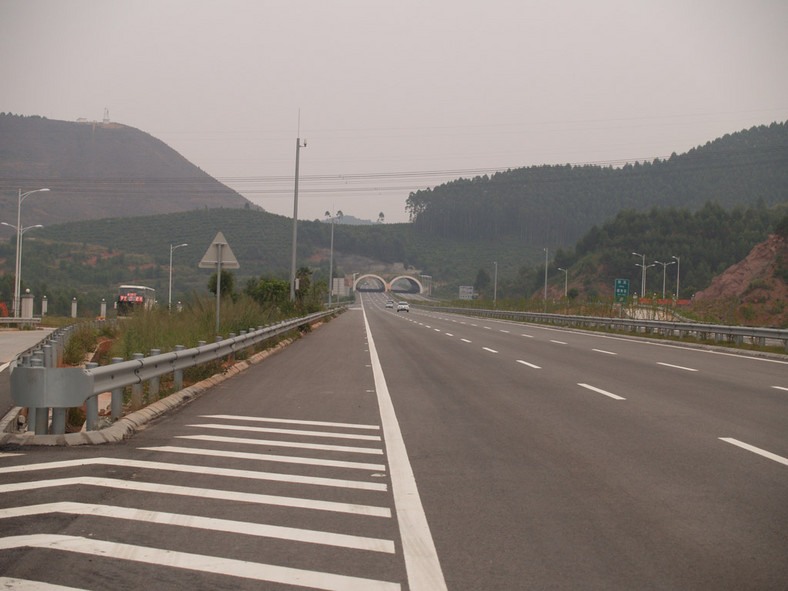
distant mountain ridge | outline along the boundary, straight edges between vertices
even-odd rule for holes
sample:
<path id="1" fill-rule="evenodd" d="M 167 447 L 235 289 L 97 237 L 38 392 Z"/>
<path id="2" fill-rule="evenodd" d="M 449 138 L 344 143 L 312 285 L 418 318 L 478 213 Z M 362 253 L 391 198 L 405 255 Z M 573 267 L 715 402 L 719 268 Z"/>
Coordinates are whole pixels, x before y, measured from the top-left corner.
<path id="1" fill-rule="evenodd" d="M 115 123 L 57 121 L 35 116 L 25 117 L 2 113 L 0 117 L 0 220 L 15 222 L 19 188 L 25 191 L 46 187 L 52 190 L 24 202 L 23 225 L 41 224 L 46 225 L 79 220 L 148 215 L 219 207 L 240 208 L 253 206 L 248 200 L 216 180 L 156 138 L 135 128 Z"/>

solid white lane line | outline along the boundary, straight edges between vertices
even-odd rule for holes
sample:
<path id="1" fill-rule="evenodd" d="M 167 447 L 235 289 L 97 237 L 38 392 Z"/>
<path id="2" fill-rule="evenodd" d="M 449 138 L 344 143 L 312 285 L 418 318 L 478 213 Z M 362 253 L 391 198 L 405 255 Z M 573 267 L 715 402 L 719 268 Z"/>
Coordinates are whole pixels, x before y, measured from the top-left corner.
<path id="1" fill-rule="evenodd" d="M 15 536 L 0 539 L 0 549 L 31 547 L 50 549 L 156 565 L 262 581 L 327 590 L 348 591 L 376 590 L 387 591 L 400 590 L 399 584 L 308 570 L 168 550 L 90 539 L 74 536 L 47 534 Z"/>
<path id="2" fill-rule="evenodd" d="M 41 515 L 56 513 L 93 516 L 183 527 L 302 542 L 387 553 L 394 553 L 394 542 L 389 540 L 306 529 L 204 517 L 115 506 L 74 502 L 56 502 L 42 504 L 0 509 L 0 519 Z"/>
<path id="3" fill-rule="evenodd" d="M 252 422 L 268 422 L 273 423 L 296 424 L 314 426 L 321 426 L 343 428 L 352 428 L 370 430 L 380 430 L 380 425 L 374 425 L 319 421 L 273 418 L 217 414 L 219 415 L 201 415 L 202 418 L 245 421 Z"/>
<path id="4" fill-rule="evenodd" d="M 83 589 L 54 584 L 46 583 L 38 581 L 26 580 L 9 577 L 0 577 L 0 589 L 16 591 L 87 591 Z"/>
<path id="5" fill-rule="evenodd" d="M 472 341 L 469 340 L 464 338 L 459 339 L 463 342 L 467 343 L 471 343 Z"/>
<path id="6" fill-rule="evenodd" d="M 9 457 L 20 456 L 24 454 L 16 453 L 4 452 L 0 452 L 0 458 L 5 458 Z"/>
<path id="7" fill-rule="evenodd" d="M 195 427 L 226 430 L 239 431 L 262 433 L 273 433 L 314 437 L 319 437 L 349 439 L 372 441 L 381 441 L 380 436 L 374 435 L 366 435 L 347 433 L 299 430 L 291 429 L 284 429 L 223 424 L 202 424 L 198 425 L 188 425 Z"/>
<path id="8" fill-rule="evenodd" d="M 391 483 L 401 540 L 408 578 L 408 586 L 411 591 L 443 591 L 447 589 L 435 546 L 419 495 L 418 489 L 383 371 L 380 362 L 365 311 L 362 307 L 373 368 L 373 374 L 376 387 L 390 472 Z"/>
<path id="9" fill-rule="evenodd" d="M 118 466 L 196 474 L 237 478 L 245 478 L 251 480 L 261 480 L 355 489 L 383 491 L 387 490 L 386 485 L 379 483 L 370 483 L 358 481 L 287 474 L 223 468 L 208 466 L 196 466 L 126 459 L 102 458 L 86 458 L 73 460 L 0 468 L 0 473 L 8 473 L 56 468 L 95 465 L 103 465 Z"/>
<path id="10" fill-rule="evenodd" d="M 661 365 L 667 367 L 684 370 L 685 371 L 696 372 L 699 370 L 692 368 L 661 362 L 657 362 L 658 365 Z"/>
<path id="11" fill-rule="evenodd" d="M 584 383 L 578 383 L 577 385 L 590 390 L 604 395 L 617 400 L 626 400 L 625 398 L 617 395 L 595 387 Z"/>
<path id="12" fill-rule="evenodd" d="M 302 498 L 239 492 L 223 490 L 160 484 L 137 481 L 130 481 L 108 478 L 86 477 L 72 477 L 0 485 L 0 493 L 29 491 L 49 488 L 79 486 L 95 486 L 120 490 L 173 495 L 221 500 L 326 511 L 388 518 L 392 516 L 388 507 L 343 503 Z"/>
<path id="13" fill-rule="evenodd" d="M 772 386 L 772 388 L 784 391 L 788 391 L 788 387 L 776 386 Z"/>
<path id="14" fill-rule="evenodd" d="M 567 343 L 562 341 L 556 340 L 552 340 L 551 338 L 550 342 L 557 344 L 566 345 Z"/>
<path id="15" fill-rule="evenodd" d="M 497 353 L 499 352 L 495 350 L 487 347 L 482 347 L 482 349 L 492 353 Z"/>
<path id="16" fill-rule="evenodd" d="M 604 354 L 611 355 L 615 356 L 617 353 L 609 351 L 593 348 L 592 351 Z"/>
<path id="17" fill-rule="evenodd" d="M 541 367 L 525 361 L 523 360 L 517 360 L 517 364 L 518 363 L 525 365 L 534 369 L 541 369 Z"/>
<path id="18" fill-rule="evenodd" d="M 746 450 L 787 466 L 788 466 L 788 458 L 783 457 L 773 453 L 740 441 L 734 438 L 720 437 L 719 439 L 726 442 Z"/>
<path id="19" fill-rule="evenodd" d="M 376 455 L 382 455 L 384 450 L 377 448 L 357 447 L 325 444 L 271 440 L 251 439 L 247 438 L 203 435 L 189 435 L 185 436 L 176 436 L 176 438 L 214 442 L 264 446 L 283 447 L 329 451 L 334 451 L 346 453 L 356 453 Z M 374 389 L 368 392 L 374 393 Z"/>
<path id="20" fill-rule="evenodd" d="M 220 450 L 171 446 L 156 446 L 139 448 L 146 450 L 180 454 L 253 460 L 330 467 L 377 471 L 386 471 L 386 464 L 380 464 L 301 457 L 270 454 L 263 454 L 244 452 L 236 452 L 225 450 Z"/>

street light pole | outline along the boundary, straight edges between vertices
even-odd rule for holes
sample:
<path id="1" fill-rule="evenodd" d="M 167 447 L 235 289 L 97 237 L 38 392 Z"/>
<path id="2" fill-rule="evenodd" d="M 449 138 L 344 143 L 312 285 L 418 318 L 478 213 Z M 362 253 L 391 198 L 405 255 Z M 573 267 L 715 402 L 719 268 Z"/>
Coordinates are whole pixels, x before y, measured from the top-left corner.
<path id="1" fill-rule="evenodd" d="M 545 267 L 544 290 L 544 312 L 547 313 L 547 288 L 548 266 L 548 247 L 544 248 L 545 254 Z"/>
<path id="2" fill-rule="evenodd" d="M 668 265 L 675 264 L 675 261 L 666 262 L 656 261 L 655 259 L 654 263 L 659 264 L 663 266 L 663 278 L 662 297 L 663 301 L 665 299 L 666 283 L 666 268 Z"/>
<path id="3" fill-rule="evenodd" d="M 326 217 L 330 217 L 331 223 L 330 257 L 329 284 L 329 291 L 328 306 L 331 307 L 332 303 L 333 279 L 333 254 L 334 232 L 334 222 L 342 217 L 344 215 L 340 209 L 334 216 L 328 211 L 324 212 Z"/>
<path id="4" fill-rule="evenodd" d="M 676 298 L 677 303 L 679 299 L 679 292 L 680 270 L 680 257 L 678 257 L 672 254 L 672 258 L 676 260 L 677 264 L 677 277 Z"/>
<path id="5" fill-rule="evenodd" d="M 13 308 L 15 318 L 19 318 L 20 295 L 21 285 L 21 258 L 22 238 L 23 230 L 21 226 L 21 204 L 26 197 L 37 192 L 49 192 L 50 188 L 43 188 L 23 193 L 20 187 L 18 197 L 17 222 L 16 229 L 17 233 L 16 240 L 16 254 L 15 277 L 15 286 Z M 42 226 L 32 226 L 27 229 Z"/>
<path id="6" fill-rule="evenodd" d="M 494 261 L 494 310 L 497 306 L 497 261 Z"/>
<path id="7" fill-rule="evenodd" d="M 185 243 L 184 243 L 174 246 L 170 244 L 169 270 L 169 278 L 168 307 L 168 311 L 171 310 L 172 290 L 172 264 L 173 252 L 175 249 L 188 246 L 189 245 Z"/>
<path id="8" fill-rule="evenodd" d="M 642 257 L 642 264 L 636 264 L 636 266 L 642 267 L 641 295 L 640 293 L 641 298 L 645 297 L 646 285 L 646 272 L 647 268 L 654 266 L 653 264 L 649 265 L 645 265 L 645 254 L 639 254 L 641 253 L 632 252 L 633 255 Z"/>

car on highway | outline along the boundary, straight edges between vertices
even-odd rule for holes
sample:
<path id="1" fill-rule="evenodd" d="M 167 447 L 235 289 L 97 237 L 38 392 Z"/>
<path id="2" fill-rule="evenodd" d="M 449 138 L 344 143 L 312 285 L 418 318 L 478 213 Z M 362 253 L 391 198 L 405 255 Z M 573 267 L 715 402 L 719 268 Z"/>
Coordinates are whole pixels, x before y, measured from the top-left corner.
<path id="1" fill-rule="evenodd" d="M 386 304 L 385 305 L 386 308 L 393 308 L 394 306 L 394 301 L 392 300 L 387 300 Z"/>
<path id="2" fill-rule="evenodd" d="M 404 301 L 402 301 L 398 303 L 397 308 L 397 312 L 404 311 L 409 312 L 409 306 L 408 302 Z"/>

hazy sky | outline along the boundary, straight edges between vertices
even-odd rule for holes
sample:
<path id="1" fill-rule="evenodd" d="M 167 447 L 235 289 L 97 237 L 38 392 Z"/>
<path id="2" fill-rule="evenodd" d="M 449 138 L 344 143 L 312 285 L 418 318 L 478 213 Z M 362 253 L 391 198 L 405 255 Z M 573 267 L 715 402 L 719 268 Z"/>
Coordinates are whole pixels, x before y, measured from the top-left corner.
<path id="1" fill-rule="evenodd" d="M 190 161 L 271 212 L 292 216 L 296 136 L 308 140 L 300 159 L 299 219 L 315 219 L 331 209 L 373 220 L 383 211 L 387 222 L 406 221 L 405 201 L 411 191 L 451 180 L 519 166 L 651 159 L 680 153 L 729 132 L 788 119 L 788 2 L 784 0 L 620 0 L 573 1 L 437 0 L 357 1 L 345 0 L 0 0 L 0 111 L 65 120 L 100 120 L 106 107 L 111 120 L 138 128 L 166 142 Z"/>

